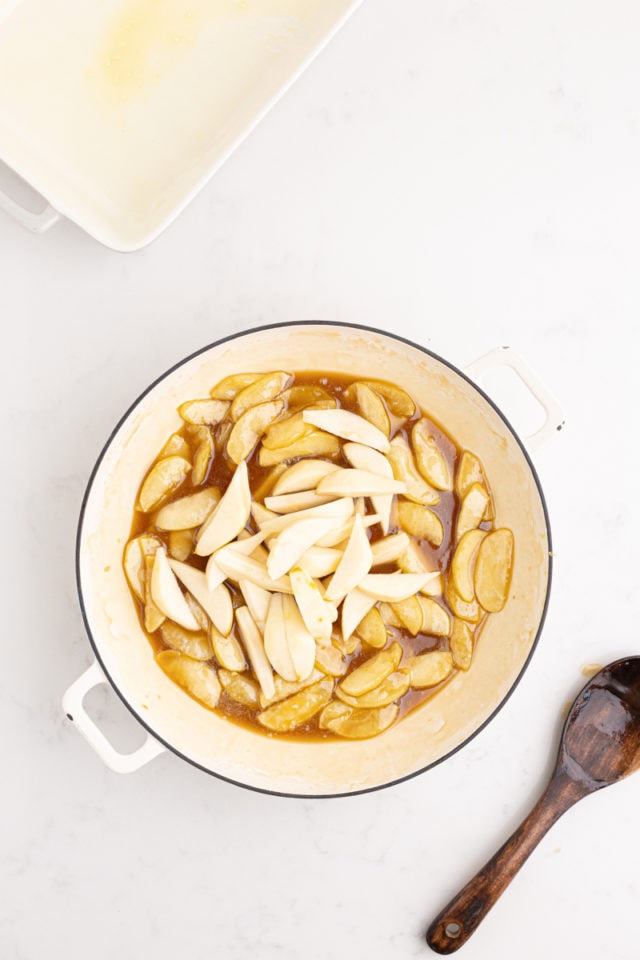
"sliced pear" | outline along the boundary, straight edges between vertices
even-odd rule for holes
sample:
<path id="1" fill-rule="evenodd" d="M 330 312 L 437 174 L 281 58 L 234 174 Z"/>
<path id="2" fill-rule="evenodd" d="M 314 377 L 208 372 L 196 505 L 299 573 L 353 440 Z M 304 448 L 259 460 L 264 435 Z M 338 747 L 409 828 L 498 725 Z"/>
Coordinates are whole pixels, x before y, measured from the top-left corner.
<path id="1" fill-rule="evenodd" d="M 359 589 L 379 600 L 395 603 L 408 598 L 421 590 L 432 574 L 413 574 L 393 573 L 391 574 L 369 574 L 361 579 L 358 585 Z"/>
<path id="2" fill-rule="evenodd" d="M 395 703 L 380 709 L 364 709 L 348 708 L 350 712 L 325 721 L 326 728 L 338 736 L 349 739 L 367 739 L 378 735 L 392 725 L 397 718 L 399 709 Z"/>
<path id="3" fill-rule="evenodd" d="M 429 422 L 425 419 L 421 419 L 414 425 L 411 436 L 412 444 L 418 469 L 427 482 L 438 490 L 447 491 L 452 489 L 453 483 L 450 469 L 448 463 L 431 434 Z"/>
<path id="4" fill-rule="evenodd" d="M 152 576 L 155 557 L 155 553 L 151 555 L 145 555 L 144 560 L 144 567 L 145 571 L 144 582 L 145 589 L 144 604 L 144 622 L 145 630 L 149 633 L 153 633 L 162 625 L 165 620 L 165 616 L 157 607 L 152 598 L 151 587 Z"/>
<path id="5" fill-rule="evenodd" d="M 218 399 L 199 399 L 186 402 L 179 406 L 178 411 L 183 420 L 188 423 L 194 425 L 214 425 L 223 420 L 229 408 L 229 403 Z"/>
<path id="6" fill-rule="evenodd" d="M 235 549 L 235 543 L 220 549 L 214 556 L 217 565 L 221 568 L 228 578 L 239 583 L 242 580 L 247 580 L 270 592 L 292 593 L 288 577 L 281 577 L 275 580 L 269 575 L 266 565 L 260 561 L 244 555 Z"/>
<path id="7" fill-rule="evenodd" d="M 353 498 L 341 498 L 336 500 L 294 513 L 277 516 L 265 520 L 260 519 L 254 508 L 253 515 L 261 531 L 267 538 L 278 534 L 286 528 L 303 520 L 321 518 L 331 518 L 336 520 L 336 526 L 347 521 L 353 516 L 354 510 Z"/>
<path id="8" fill-rule="evenodd" d="M 272 670 L 265 652 L 262 636 L 246 606 L 240 606 L 235 613 L 243 644 L 256 678 L 265 696 L 270 698 L 275 693 L 275 689 Z"/>
<path id="9" fill-rule="evenodd" d="M 364 445 L 352 442 L 343 444 L 343 453 L 352 467 L 380 475 L 389 479 L 393 479 L 393 471 L 390 462 L 382 453 Z M 383 534 L 387 534 L 390 527 L 391 513 L 393 501 L 393 495 L 380 495 L 371 496 L 374 509 L 379 516 Z"/>
<path id="10" fill-rule="evenodd" d="M 325 675 L 315 667 L 310 676 L 302 681 L 287 681 L 278 675 L 274 674 L 274 694 L 270 697 L 266 697 L 263 692 L 260 692 L 259 699 L 260 707 L 264 709 L 274 703 L 277 703 L 295 694 L 313 684 L 325 679 Z"/>
<path id="11" fill-rule="evenodd" d="M 227 545 L 229 549 L 245 556 L 253 556 L 257 548 L 261 545 L 265 538 L 263 533 L 259 532 L 255 534 L 250 534 L 248 530 L 243 530 L 238 536 L 238 538 Z"/>
<path id="12" fill-rule="evenodd" d="M 324 388 L 314 385 L 299 385 L 288 388 L 282 395 L 286 402 L 289 409 L 293 411 L 302 409 L 320 403 L 326 403 L 335 408 L 336 402 Z"/>
<path id="13" fill-rule="evenodd" d="M 167 676 L 193 698 L 205 706 L 212 709 L 217 706 L 221 692 L 221 687 L 214 669 L 209 665 L 191 658 L 175 650 L 164 650 L 157 654 L 155 658 L 157 663 Z"/>
<path id="14" fill-rule="evenodd" d="M 195 660 L 206 661 L 212 659 L 213 651 L 207 633 L 201 631 L 195 632 L 185 630 L 175 623 L 166 620 L 160 628 L 160 634 L 164 643 L 172 649 L 180 651 Z"/>
<path id="15" fill-rule="evenodd" d="M 128 542 L 124 550 L 123 564 L 129 585 L 138 599 L 144 602 L 145 596 L 145 571 L 144 560 L 146 556 L 152 557 L 155 552 L 162 543 L 158 538 L 144 534 Z"/>
<path id="16" fill-rule="evenodd" d="M 413 688 L 422 689 L 434 686 L 442 682 L 453 672 L 453 661 L 450 651 L 430 651 L 413 657 L 409 664 L 410 683 Z"/>
<path id="17" fill-rule="evenodd" d="M 196 493 L 183 497 L 168 504 L 159 511 L 155 519 L 155 524 L 158 528 L 169 531 L 178 530 L 187 530 L 201 525 L 220 500 L 220 490 L 216 487 L 208 487 Z"/>
<path id="18" fill-rule="evenodd" d="M 347 668 L 347 662 L 340 651 L 335 647 L 330 645 L 326 647 L 317 647 L 315 664 L 317 668 L 327 675 L 333 677 L 343 676 Z"/>
<path id="19" fill-rule="evenodd" d="M 444 538 L 444 529 L 441 521 L 437 515 L 427 507 L 408 501 L 398 502 L 398 517 L 400 525 L 404 531 L 419 539 L 426 540 L 434 546 L 440 546 Z"/>
<path id="20" fill-rule="evenodd" d="M 254 499 L 251 504 L 251 515 L 257 525 L 261 528 L 263 524 L 270 520 L 278 519 L 278 515 L 274 512 L 269 510 Z"/>
<path id="21" fill-rule="evenodd" d="M 233 400 L 229 411 L 231 419 L 237 422 L 242 415 L 252 407 L 275 399 L 287 385 L 291 378 L 291 374 L 281 371 L 276 371 L 262 376 L 237 393 Z"/>
<path id="22" fill-rule="evenodd" d="M 334 547 L 338 546 L 341 551 L 343 551 L 351 534 L 353 526 L 353 517 L 351 519 L 337 527 L 332 531 L 318 541 L 317 546 L 322 547 Z M 377 514 L 362 516 L 362 524 L 366 530 L 380 522 L 380 516 Z"/>
<path id="23" fill-rule="evenodd" d="M 160 452 L 158 459 L 166 458 L 175 455 L 179 456 L 187 460 L 191 459 L 191 450 L 189 445 L 183 436 L 178 433 L 174 433 L 165 444 Z"/>
<path id="24" fill-rule="evenodd" d="M 164 548 L 158 548 L 154 556 L 153 567 L 151 577 L 151 596 L 156 606 L 164 616 L 188 630 L 197 631 L 199 626 L 189 608 L 173 571 L 170 565 Z"/>
<path id="25" fill-rule="evenodd" d="M 272 467 L 264 478 L 255 488 L 253 492 L 253 501 L 262 501 L 265 497 L 271 493 L 278 480 L 288 469 L 286 463 L 280 463 Z"/>
<path id="26" fill-rule="evenodd" d="M 287 642 L 291 656 L 297 680 L 303 680 L 309 676 L 314 668 L 316 649 L 316 643 L 315 639 L 304 623 L 296 602 L 293 597 L 284 595 L 282 600 Z"/>
<path id="27" fill-rule="evenodd" d="M 403 419 L 414 416 L 416 405 L 410 396 L 403 390 L 396 386 L 382 381 L 372 380 L 365 381 L 365 383 L 383 397 L 389 410 L 393 415 Z"/>
<path id="28" fill-rule="evenodd" d="M 412 537 L 406 549 L 398 558 L 398 566 L 403 573 L 429 573 L 431 577 L 422 589 L 423 593 L 429 596 L 437 596 L 442 594 L 444 587 L 443 577 L 427 559 L 422 549 Z"/>
<path id="29" fill-rule="evenodd" d="M 182 484 L 191 469 L 191 463 L 185 458 L 178 456 L 169 456 L 157 461 L 147 475 L 141 487 L 138 502 L 138 509 L 146 513 L 151 511 Z"/>
<path id="30" fill-rule="evenodd" d="M 483 612 L 479 604 L 475 599 L 471 602 L 464 601 L 457 592 L 451 577 L 446 581 L 444 594 L 447 604 L 454 615 L 459 618 L 474 623 L 478 623 L 482 618 Z"/>
<path id="31" fill-rule="evenodd" d="M 372 567 L 374 567 L 394 562 L 401 556 L 408 547 L 410 542 L 408 535 L 404 532 L 400 532 L 386 537 L 376 542 L 372 545 L 372 552 L 373 556 Z"/>
<path id="32" fill-rule="evenodd" d="M 298 679 L 288 643 L 284 616 L 283 595 L 279 594 L 273 594 L 265 623 L 264 640 L 264 647 L 265 653 L 274 670 L 286 681 L 294 682 Z"/>
<path id="33" fill-rule="evenodd" d="M 331 433 L 315 430 L 305 435 L 288 445 L 271 450 L 262 445 L 260 449 L 258 460 L 260 466 L 271 466 L 285 461 L 307 457 L 333 456 L 340 452 L 340 444 L 337 438 Z"/>
<path id="34" fill-rule="evenodd" d="M 357 406 L 362 416 L 379 430 L 388 438 L 390 433 L 390 422 L 388 414 L 383 401 L 380 396 L 365 383 L 355 383 L 355 389 Z"/>
<path id="35" fill-rule="evenodd" d="M 199 603 L 220 632 L 226 635 L 230 632 L 233 622 L 233 607 L 229 592 L 222 582 L 213 589 L 209 588 L 205 573 L 187 564 L 171 559 L 169 563 L 173 572 Z"/>
<path id="36" fill-rule="evenodd" d="M 282 514 L 291 513 L 323 504 L 338 498 L 332 495 L 320 495 L 310 490 L 287 494 L 270 496 L 265 499 L 265 506 L 270 510 L 278 514 Z M 301 464 L 306 461 L 300 461 Z"/>
<path id="37" fill-rule="evenodd" d="M 228 457 L 238 465 L 250 456 L 256 445 L 268 427 L 278 419 L 284 410 L 284 402 L 280 399 L 252 406 L 238 418 L 229 436 L 226 449 Z"/>
<path id="38" fill-rule="evenodd" d="M 321 547 L 316 545 L 305 551 L 299 559 L 298 565 L 309 574 L 313 578 L 322 578 L 328 576 L 336 570 L 342 556 L 343 551 L 332 548 Z"/>
<path id="39" fill-rule="evenodd" d="M 228 486 L 221 499 L 199 531 L 195 552 L 200 556 L 208 556 L 235 538 L 245 526 L 250 516 L 251 497 L 246 461 L 238 465 Z"/>
<path id="40" fill-rule="evenodd" d="M 475 598 L 474 579 L 474 572 L 476 557 L 480 545 L 487 535 L 485 531 L 473 529 L 464 534 L 456 547 L 451 565 L 451 572 L 454 585 L 461 598 L 470 603 Z"/>
<path id="41" fill-rule="evenodd" d="M 342 558 L 330 582 L 325 595 L 328 600 L 340 601 L 349 591 L 353 590 L 368 573 L 372 560 L 372 550 L 360 515 L 355 515 L 351 534 Z"/>
<path id="42" fill-rule="evenodd" d="M 416 636 L 423 628 L 423 614 L 421 605 L 417 595 L 414 595 L 392 605 L 394 610 L 404 627 L 410 632 L 412 636 Z"/>
<path id="43" fill-rule="evenodd" d="M 331 636 L 333 623 L 337 620 L 338 614 L 337 607 L 323 598 L 320 592 L 318 585 L 310 575 L 303 569 L 295 566 L 290 572 L 289 579 L 298 608 L 306 627 L 314 638 L 327 638 Z"/>
<path id="44" fill-rule="evenodd" d="M 378 607 L 381 616 L 386 627 L 389 627 L 397 629 L 402 629 L 403 625 L 391 604 L 386 602 L 381 602 Z"/>
<path id="45" fill-rule="evenodd" d="M 291 525 L 278 534 L 270 550 L 267 566 L 268 573 L 273 579 L 277 579 L 287 573 L 296 565 L 304 552 L 335 527 L 340 522 L 331 517 L 318 517 L 299 521 Z"/>
<path id="46" fill-rule="evenodd" d="M 361 640 L 359 636 L 354 633 L 348 639 L 344 639 L 339 631 L 333 634 L 331 643 L 345 656 L 351 656 L 359 650 L 361 646 Z"/>
<path id="47" fill-rule="evenodd" d="M 185 598 L 190 609 L 199 625 L 200 629 L 206 633 L 208 633 L 210 628 L 210 619 L 202 607 L 191 593 L 187 592 Z"/>
<path id="48" fill-rule="evenodd" d="M 326 495 L 360 497 L 368 496 L 402 494 L 407 490 L 404 482 L 388 478 L 362 470 L 351 468 L 346 469 L 337 469 L 323 478 L 316 487 L 316 493 Z"/>
<path id="49" fill-rule="evenodd" d="M 421 504 L 433 506 L 438 504 L 440 500 L 440 495 L 436 489 L 426 482 L 417 469 L 411 449 L 403 434 L 398 434 L 392 440 L 388 457 L 392 467 L 393 475 L 397 480 L 403 480 L 406 485 L 405 497 Z"/>
<path id="50" fill-rule="evenodd" d="M 271 730 L 278 732 L 290 732 L 307 723 L 329 702 L 333 689 L 333 680 L 325 679 L 317 683 L 307 687 L 288 699 L 267 708 L 257 715 L 257 720 L 264 726 Z"/>
<path id="51" fill-rule="evenodd" d="M 263 588 L 248 580 L 240 580 L 238 584 L 246 604 L 256 624 L 261 631 L 264 632 L 266 620 L 271 599 L 271 593 Z"/>
<path id="52" fill-rule="evenodd" d="M 246 660 L 241 646 L 235 635 L 231 631 L 226 635 L 217 630 L 213 624 L 210 631 L 210 639 L 214 654 L 220 666 L 228 670 L 239 672 L 246 670 L 247 666 Z"/>
<path id="53" fill-rule="evenodd" d="M 421 633 L 433 636 L 449 636 L 451 629 L 451 619 L 449 614 L 446 609 L 435 600 L 424 596 L 417 597 L 422 613 L 422 622 Z"/>
<path id="54" fill-rule="evenodd" d="M 462 501 L 458 516 L 456 528 L 456 537 L 459 542 L 465 533 L 478 527 L 484 518 L 485 512 L 489 503 L 489 496 L 486 488 L 478 484 L 473 484 Z"/>
<path id="55" fill-rule="evenodd" d="M 387 629 L 381 613 L 376 606 L 367 613 L 357 627 L 358 636 L 370 647 L 380 649 L 385 647 L 387 640 Z"/>
<path id="56" fill-rule="evenodd" d="M 372 597 L 355 588 L 346 594 L 342 607 L 341 625 L 342 629 L 342 636 L 345 641 L 349 639 L 375 604 L 376 600 Z"/>
<path id="57" fill-rule="evenodd" d="M 287 447 L 306 436 L 314 432 L 314 428 L 304 422 L 302 413 L 300 412 L 281 420 L 272 425 L 267 429 L 263 438 L 263 446 L 270 450 L 276 450 Z"/>
<path id="58" fill-rule="evenodd" d="M 220 669 L 217 673 L 225 694 L 237 703 L 250 708 L 257 708 L 259 700 L 258 686 L 253 680 L 241 673 Z"/>
<path id="59" fill-rule="evenodd" d="M 305 422 L 311 424 L 328 433 L 349 440 L 360 443 L 386 453 L 389 449 L 389 441 L 383 432 L 363 418 L 351 412 L 341 409 L 333 410 L 304 410 L 303 417 Z"/>
<path id="60" fill-rule="evenodd" d="M 212 398 L 230 401 L 239 393 L 251 384 L 262 378 L 265 375 L 261 373 L 239 373 L 232 374 L 222 379 L 209 393 Z"/>
<path id="61" fill-rule="evenodd" d="M 463 620 L 455 618 L 453 622 L 449 644 L 454 666 L 459 669 L 468 670 L 472 662 L 474 634 L 472 628 Z"/>
<path id="62" fill-rule="evenodd" d="M 384 707 L 400 699 L 408 691 L 410 684 L 410 678 L 407 671 L 399 671 L 391 674 L 379 685 L 371 691 L 357 698 L 349 696 L 338 690 L 337 695 L 346 703 L 351 706 L 362 709 L 375 709 Z"/>
<path id="63" fill-rule="evenodd" d="M 227 441 L 233 427 L 233 423 L 230 419 L 226 419 L 215 428 L 214 435 L 215 445 L 218 452 L 223 453 L 225 450 Z"/>
<path id="64" fill-rule="evenodd" d="M 338 687 L 338 691 L 353 697 L 359 697 L 377 687 L 383 680 L 397 669 L 402 658 L 402 648 L 400 644 L 394 641 L 389 647 L 374 655 L 350 672 L 341 682 Z"/>
<path id="65" fill-rule="evenodd" d="M 173 558 L 182 561 L 186 561 L 193 552 L 194 540 L 194 530 L 174 530 L 169 533 L 167 546 L 169 555 Z"/>
<path id="66" fill-rule="evenodd" d="M 207 587 L 210 591 L 214 590 L 227 579 L 227 575 L 217 563 L 215 554 L 212 554 L 208 559 L 205 572 Z M 237 543 L 238 541 L 233 542 Z"/>
<path id="67" fill-rule="evenodd" d="M 207 477 L 212 462 L 215 456 L 215 448 L 213 439 L 209 427 L 198 427 L 198 433 L 197 440 L 199 441 L 194 454 L 191 481 L 193 486 L 198 486 L 204 482 Z"/>
<path id="68" fill-rule="evenodd" d="M 313 459 L 304 459 L 289 467 L 285 468 L 283 473 L 279 477 L 273 488 L 273 494 L 278 496 L 287 494 L 291 494 L 303 491 L 314 490 L 318 482 L 325 476 L 336 469 L 336 465 L 325 460 Z"/>
<path id="69" fill-rule="evenodd" d="M 476 595 L 482 607 L 490 613 L 498 612 L 503 609 L 507 601 L 512 575 L 514 542 L 512 532 L 507 528 L 503 528 L 490 533 L 483 541 L 479 549 L 475 571 L 475 589 Z"/>

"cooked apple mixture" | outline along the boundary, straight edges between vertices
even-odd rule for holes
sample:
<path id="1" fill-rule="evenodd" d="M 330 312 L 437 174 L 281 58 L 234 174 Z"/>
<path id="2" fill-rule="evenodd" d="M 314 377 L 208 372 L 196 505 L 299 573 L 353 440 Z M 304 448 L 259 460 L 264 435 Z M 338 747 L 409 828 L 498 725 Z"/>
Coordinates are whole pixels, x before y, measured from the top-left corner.
<path id="1" fill-rule="evenodd" d="M 478 457 L 459 449 L 402 388 L 382 381 L 355 381 L 329 373 L 235 373 L 214 386 L 209 397 L 187 401 L 178 409 L 185 426 L 167 439 L 140 487 L 131 538 L 124 551 L 124 568 L 159 667 L 189 695 L 206 707 L 270 735 L 361 738 L 377 736 L 450 679 L 456 670 L 468 670 L 485 617 L 504 608 L 509 593 L 514 541 L 510 529 L 496 529 L 491 491 Z"/>

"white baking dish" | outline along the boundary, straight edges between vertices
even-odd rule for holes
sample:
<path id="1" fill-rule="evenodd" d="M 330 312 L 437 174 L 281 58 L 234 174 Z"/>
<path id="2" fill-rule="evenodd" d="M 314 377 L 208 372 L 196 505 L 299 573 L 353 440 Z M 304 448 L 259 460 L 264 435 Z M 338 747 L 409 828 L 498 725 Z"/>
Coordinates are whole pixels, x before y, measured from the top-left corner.
<path id="1" fill-rule="evenodd" d="M 0 0 L 0 158 L 49 201 L 44 211 L 33 215 L 0 190 L 0 206 L 29 228 L 40 233 L 65 215 L 101 242 L 120 251 L 133 251 L 150 242 L 172 221 L 324 45 L 362 0 L 100 0 Z"/>
<path id="2" fill-rule="evenodd" d="M 84 620 L 98 661 L 65 693 L 64 712 L 113 770 L 133 771 L 167 747 L 208 772 L 243 785 L 280 794 L 315 796 L 352 794 L 397 782 L 447 757 L 478 731 L 505 701 L 529 660 L 544 619 L 550 582 L 550 536 L 542 492 L 529 457 L 505 418 L 469 377 L 422 348 L 386 333 L 354 326 L 311 323 L 262 328 L 216 343 L 175 366 L 139 398 L 111 435 L 94 471 L 83 504 L 77 543 L 78 585 Z M 176 407 L 187 398 L 207 395 L 210 386 L 232 370 L 325 369 L 400 382 L 460 443 L 480 456 L 493 491 L 499 523 L 512 529 L 517 543 L 510 599 L 504 610 L 487 621 L 470 670 L 459 674 L 441 691 L 379 737 L 366 741 L 288 741 L 254 732 L 201 707 L 171 682 L 155 663 L 152 649 L 143 631 L 122 568 L 122 551 L 130 535 L 131 519 L 140 482 L 166 436 L 181 424 Z M 144 745 L 134 754 L 122 755 L 111 746 L 83 708 L 84 696 L 106 676 L 127 706 L 150 733 Z M 555 432 L 563 419 L 559 407 L 522 361 L 509 350 L 498 348 L 466 371 L 475 377 L 492 365 L 512 366 L 546 410 L 546 424 L 527 442 L 531 450 Z"/>

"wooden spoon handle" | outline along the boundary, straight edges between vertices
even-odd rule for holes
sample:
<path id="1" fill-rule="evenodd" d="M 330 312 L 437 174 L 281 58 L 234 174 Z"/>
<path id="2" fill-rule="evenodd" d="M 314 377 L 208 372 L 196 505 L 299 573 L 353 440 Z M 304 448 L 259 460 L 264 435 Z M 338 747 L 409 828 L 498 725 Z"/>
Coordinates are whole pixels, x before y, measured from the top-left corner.
<path id="1" fill-rule="evenodd" d="M 451 954 L 463 946 L 501 895 L 542 838 L 557 819 L 579 799 L 589 792 L 584 783 L 577 782 L 559 770 L 553 777 L 540 799 L 531 812 L 501 848 L 450 902 L 431 924 L 427 932 L 426 939 L 430 947 L 439 954 Z"/>

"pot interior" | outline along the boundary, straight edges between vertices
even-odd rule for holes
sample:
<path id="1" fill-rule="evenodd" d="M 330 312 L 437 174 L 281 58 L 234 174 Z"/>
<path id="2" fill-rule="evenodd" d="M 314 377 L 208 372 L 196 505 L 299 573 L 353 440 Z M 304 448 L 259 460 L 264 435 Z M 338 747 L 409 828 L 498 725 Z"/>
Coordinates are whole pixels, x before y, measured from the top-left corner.
<path id="1" fill-rule="evenodd" d="M 105 672 L 135 715 L 170 748 L 208 771 L 255 788 L 297 795 L 347 794 L 373 788 L 404 778 L 442 759 L 471 736 L 496 710 L 520 675 L 534 644 L 545 609 L 549 572 L 549 544 L 545 512 L 535 476 L 519 444 L 502 417 L 473 385 L 436 357 L 383 333 L 350 327 L 314 324 L 275 327 L 253 331 L 209 348 L 178 366 L 153 386 L 132 409 L 113 435 L 95 472 L 86 500 L 79 539 L 79 587 L 92 642 Z M 176 407 L 188 398 L 205 397 L 216 382 L 232 371 L 267 371 L 276 369 L 333 371 L 359 377 L 380 378 L 402 385 L 462 448 L 468 448 L 481 458 L 495 499 L 497 525 L 510 527 L 515 537 L 514 570 L 509 600 L 504 610 L 487 618 L 469 672 L 459 672 L 443 689 L 378 738 L 361 742 L 340 741 L 312 742 L 284 740 L 255 733 L 201 707 L 175 686 L 155 664 L 150 644 L 142 630 L 122 568 L 122 552 L 129 536 L 136 494 L 147 469 L 169 434 L 182 425 Z"/>

